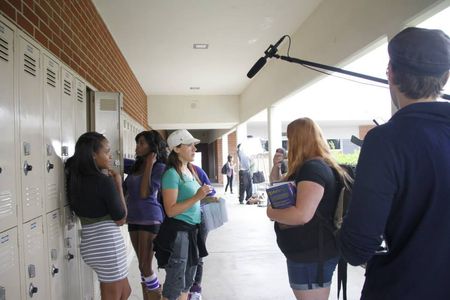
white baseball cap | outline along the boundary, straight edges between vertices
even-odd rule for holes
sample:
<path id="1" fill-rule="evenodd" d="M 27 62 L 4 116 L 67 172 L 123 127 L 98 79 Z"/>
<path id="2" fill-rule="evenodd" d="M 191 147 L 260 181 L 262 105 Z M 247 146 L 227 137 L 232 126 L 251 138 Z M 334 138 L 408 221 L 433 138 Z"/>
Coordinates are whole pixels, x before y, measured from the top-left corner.
<path id="1" fill-rule="evenodd" d="M 195 138 L 185 129 L 180 129 L 171 133 L 167 139 L 167 143 L 170 150 L 171 150 L 177 146 L 184 144 L 188 145 L 194 143 L 192 144 L 197 144 L 201 141 Z"/>

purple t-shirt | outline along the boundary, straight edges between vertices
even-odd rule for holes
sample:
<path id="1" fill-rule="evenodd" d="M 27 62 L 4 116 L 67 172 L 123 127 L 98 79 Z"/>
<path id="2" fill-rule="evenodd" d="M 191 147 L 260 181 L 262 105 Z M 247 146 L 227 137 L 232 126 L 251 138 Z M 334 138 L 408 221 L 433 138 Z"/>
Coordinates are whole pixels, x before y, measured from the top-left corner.
<path id="1" fill-rule="evenodd" d="M 160 224 L 163 220 L 163 210 L 159 200 L 161 189 L 161 180 L 163 172 L 165 171 L 166 165 L 157 161 L 153 166 L 152 171 L 149 181 L 150 193 L 148 197 L 144 199 L 141 198 L 140 193 L 140 188 L 142 177 L 142 175 L 135 175 L 131 174 L 126 178 L 125 182 L 127 190 L 127 204 L 128 210 L 127 223 L 132 224 L 145 225 Z"/>

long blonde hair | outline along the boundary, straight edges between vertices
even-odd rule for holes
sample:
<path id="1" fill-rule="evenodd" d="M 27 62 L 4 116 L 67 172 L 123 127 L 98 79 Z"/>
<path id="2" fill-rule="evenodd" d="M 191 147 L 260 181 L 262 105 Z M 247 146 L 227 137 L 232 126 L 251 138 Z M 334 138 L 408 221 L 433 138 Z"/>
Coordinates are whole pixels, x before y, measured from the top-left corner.
<path id="1" fill-rule="evenodd" d="M 345 184 L 348 185 L 352 180 L 348 174 L 335 160 L 332 156 L 329 146 L 323 137 L 320 127 L 311 119 L 306 117 L 297 119 L 288 124 L 287 130 L 288 146 L 288 171 L 285 177 L 287 179 L 293 176 L 298 169 L 308 160 L 315 158 L 323 159 L 327 165 L 336 170 Z"/>

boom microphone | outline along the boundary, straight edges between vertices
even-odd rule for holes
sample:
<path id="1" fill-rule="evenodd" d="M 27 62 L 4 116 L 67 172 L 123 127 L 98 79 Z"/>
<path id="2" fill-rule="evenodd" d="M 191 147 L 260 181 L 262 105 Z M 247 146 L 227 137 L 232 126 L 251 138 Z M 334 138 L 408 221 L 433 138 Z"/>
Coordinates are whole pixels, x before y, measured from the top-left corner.
<path id="1" fill-rule="evenodd" d="M 267 58 L 265 57 L 261 57 L 253 66 L 249 71 L 247 74 L 247 77 L 251 79 L 261 68 L 266 64 L 267 60 Z"/>
<path id="2" fill-rule="evenodd" d="M 267 60 L 267 58 L 271 58 L 275 55 L 278 50 L 278 47 L 282 42 L 287 35 L 285 35 L 279 39 L 275 45 L 269 45 L 269 46 L 264 53 L 265 53 L 265 56 L 260 58 L 252 67 L 247 74 L 247 77 L 250 78 L 254 77 L 259 70 L 266 64 Z"/>

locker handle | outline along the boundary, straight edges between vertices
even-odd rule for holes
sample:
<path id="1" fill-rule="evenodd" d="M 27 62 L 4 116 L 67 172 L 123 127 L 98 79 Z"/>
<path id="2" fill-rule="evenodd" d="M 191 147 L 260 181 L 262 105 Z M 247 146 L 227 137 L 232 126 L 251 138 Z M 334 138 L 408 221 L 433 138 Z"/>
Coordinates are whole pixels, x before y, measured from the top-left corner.
<path id="1" fill-rule="evenodd" d="M 54 164 L 52 164 L 48 159 L 46 166 L 48 174 L 49 173 L 51 169 L 54 169 Z"/>
<path id="2" fill-rule="evenodd" d="M 25 160 L 23 169 L 25 174 L 26 176 L 30 170 L 31 172 L 32 170 L 32 165 L 29 165 L 27 161 L 26 162 Z"/>
<path id="3" fill-rule="evenodd" d="M 0 175 L 2 172 L 2 168 L 0 166 Z"/>
<path id="4" fill-rule="evenodd" d="M 67 260 L 69 261 L 74 258 L 74 255 L 69 252 L 68 253 L 66 256 Z"/>
<path id="5" fill-rule="evenodd" d="M 57 268 L 53 265 L 52 266 L 51 274 L 53 278 L 56 274 L 57 274 L 59 273 L 59 269 Z"/>
<path id="6" fill-rule="evenodd" d="M 29 296 L 32 297 L 33 297 L 34 294 L 38 292 L 38 288 L 33 285 L 33 283 L 30 283 L 29 290 Z"/>

